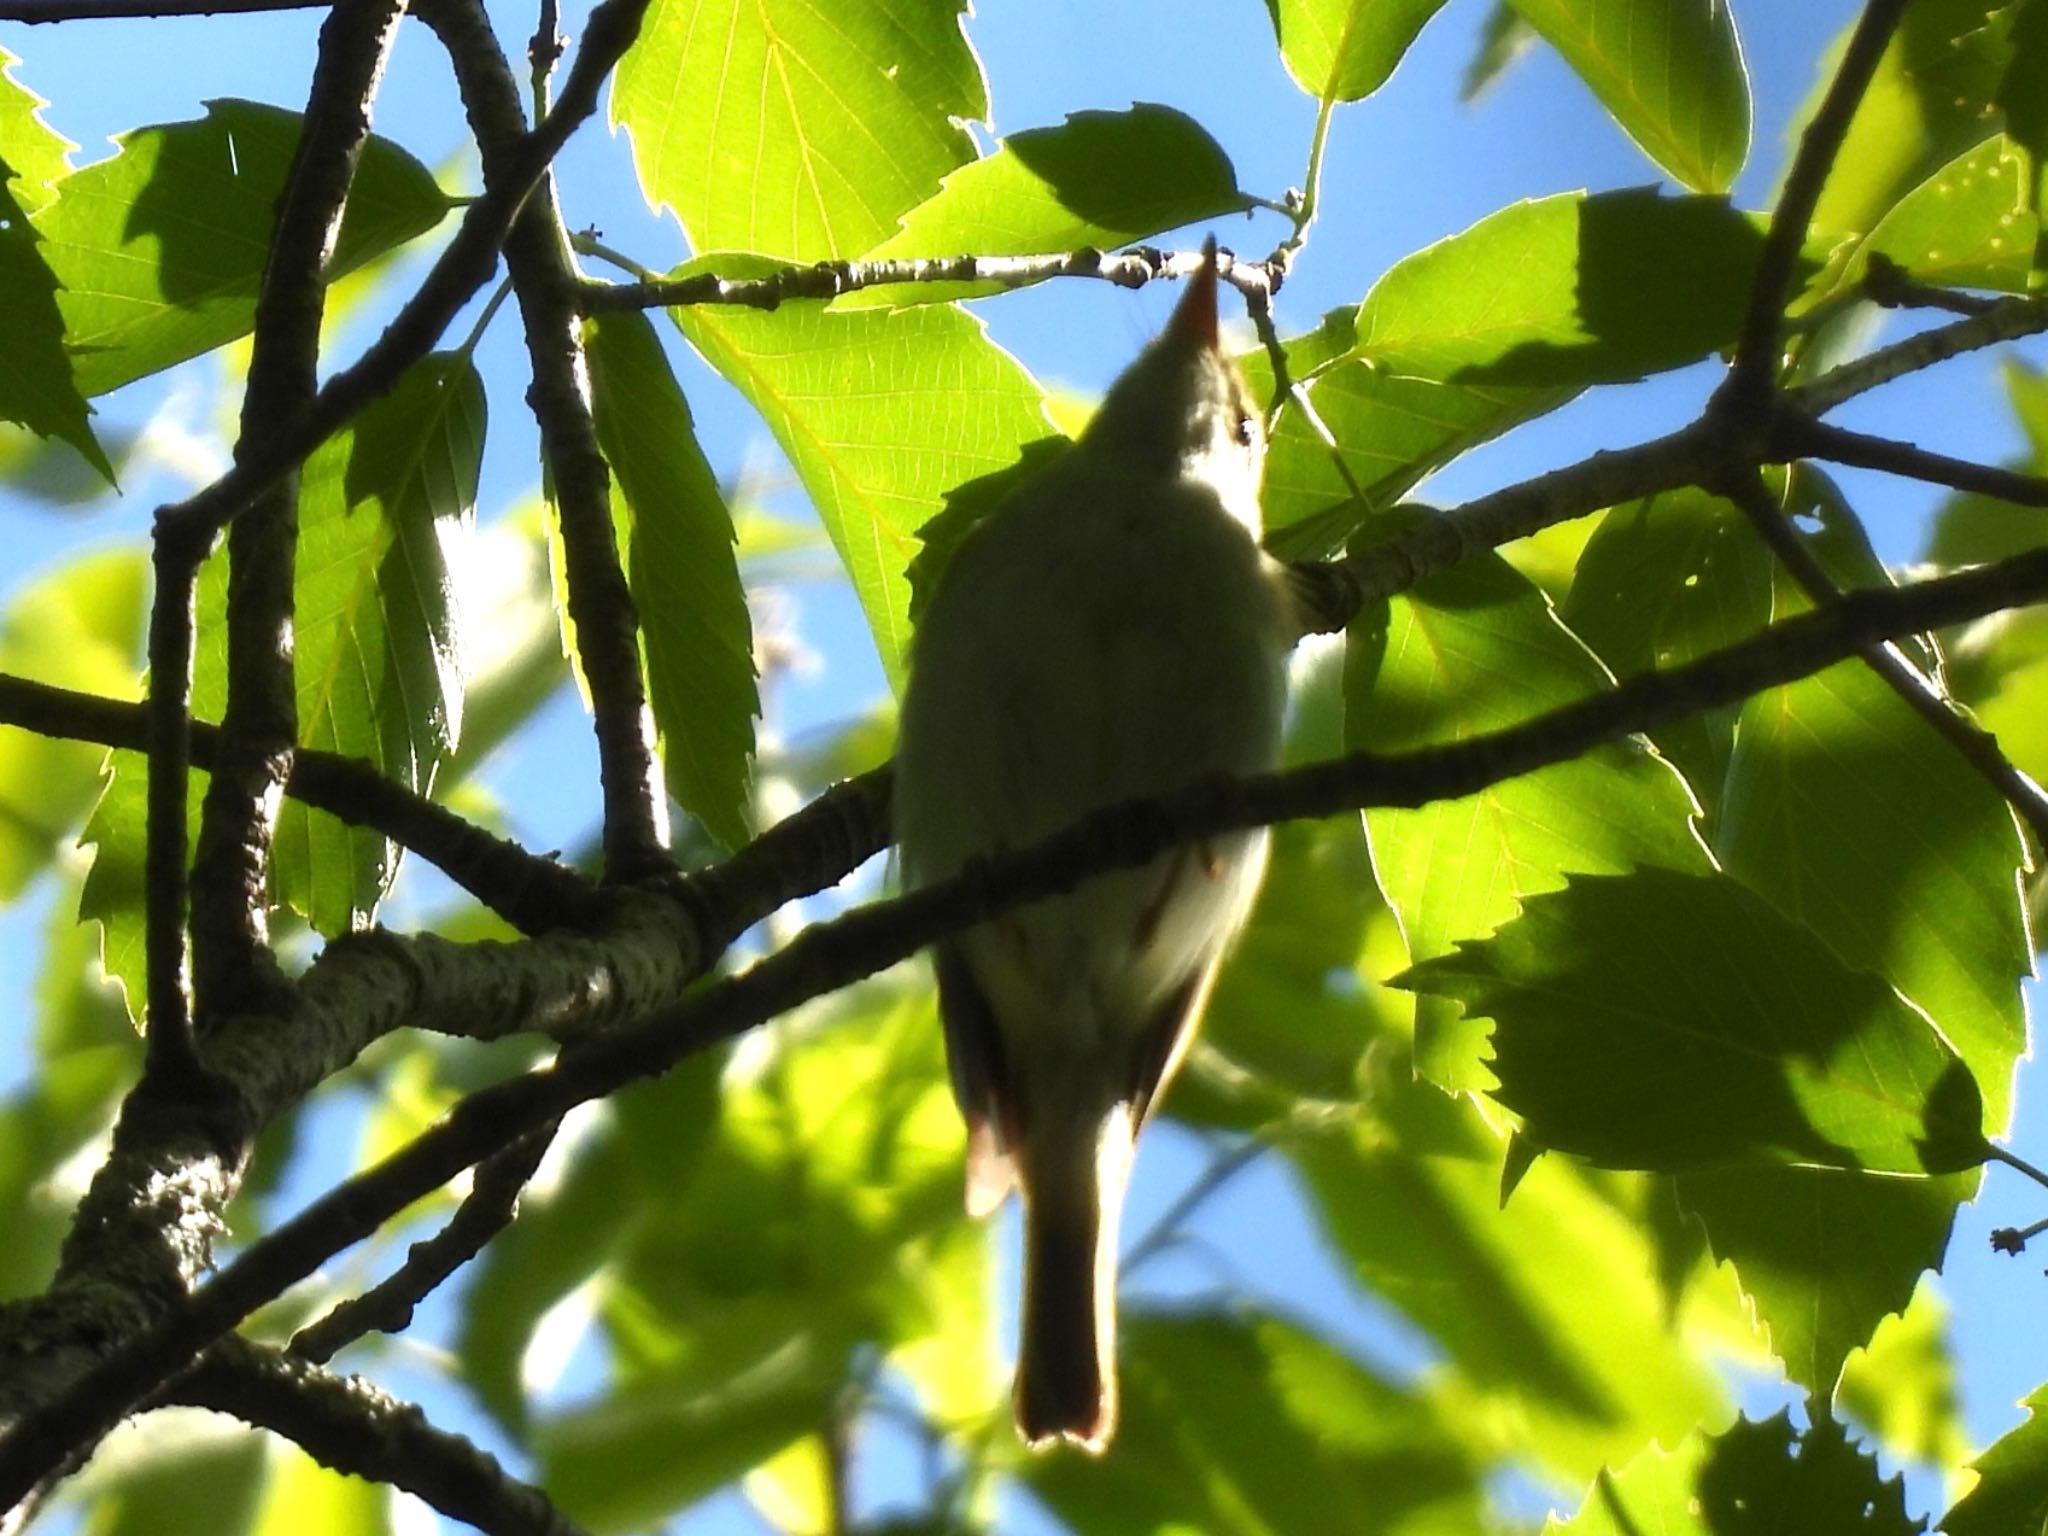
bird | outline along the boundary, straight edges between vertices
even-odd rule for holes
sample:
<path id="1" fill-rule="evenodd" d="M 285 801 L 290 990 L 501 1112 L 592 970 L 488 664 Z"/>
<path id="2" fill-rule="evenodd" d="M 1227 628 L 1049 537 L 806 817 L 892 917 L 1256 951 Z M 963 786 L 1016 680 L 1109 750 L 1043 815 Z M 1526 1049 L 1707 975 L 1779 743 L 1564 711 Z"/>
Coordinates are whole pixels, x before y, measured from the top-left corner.
<path id="1" fill-rule="evenodd" d="M 1101 806 L 1273 767 L 1279 758 L 1289 650 L 1298 636 L 1284 568 L 1259 546 L 1263 422 L 1243 376 L 1221 346 L 1213 238 L 1164 329 L 1117 379 L 1074 445 L 1010 495 L 965 536 L 939 575 L 917 624 L 899 719 L 893 812 L 904 880 L 915 889 L 1045 838 Z M 1105 873 L 940 941 L 932 953 L 952 1087 L 967 1128 L 966 1208 L 985 1217 L 1015 1188 L 1024 1200 L 1024 1279 L 1013 1411 L 1021 1437 L 1036 1450 L 1065 1441 L 1100 1455 L 1118 1422 L 1115 1289 L 1119 1219 L 1138 1134 L 1186 1054 L 1228 943 L 1247 917 L 1264 869 L 1269 835 L 1260 828 L 1197 839 L 1136 868 Z"/>

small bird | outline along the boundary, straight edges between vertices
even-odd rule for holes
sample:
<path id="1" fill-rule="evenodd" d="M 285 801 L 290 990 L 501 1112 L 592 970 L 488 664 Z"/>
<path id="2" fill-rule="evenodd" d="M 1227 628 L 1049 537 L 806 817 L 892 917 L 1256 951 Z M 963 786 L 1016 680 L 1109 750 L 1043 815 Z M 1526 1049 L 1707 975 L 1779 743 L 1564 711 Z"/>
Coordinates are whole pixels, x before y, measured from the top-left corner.
<path id="1" fill-rule="evenodd" d="M 1164 331 L 1115 382 L 1079 441 L 970 532 L 941 574 L 915 634 L 896 759 L 895 822 L 907 880 L 924 885 L 955 875 L 971 862 L 1040 841 L 1095 808 L 1216 776 L 1266 771 L 1278 761 L 1287 652 L 1297 635 L 1282 569 L 1257 544 L 1263 428 L 1243 377 L 1219 347 L 1214 241 Z M 1064 1439 L 1099 1454 L 1116 1427 L 1115 1288 L 1118 1222 L 1137 1133 L 1185 1054 L 1228 942 L 1247 914 L 1264 868 L 1268 837 L 1261 829 L 1205 839 L 986 922 L 935 947 L 935 966 L 953 1088 L 968 1129 L 966 1207 L 984 1217 L 1015 1187 L 1025 1200 L 1024 1290 L 1014 1409 L 1022 1438 L 1036 1448 Z"/>

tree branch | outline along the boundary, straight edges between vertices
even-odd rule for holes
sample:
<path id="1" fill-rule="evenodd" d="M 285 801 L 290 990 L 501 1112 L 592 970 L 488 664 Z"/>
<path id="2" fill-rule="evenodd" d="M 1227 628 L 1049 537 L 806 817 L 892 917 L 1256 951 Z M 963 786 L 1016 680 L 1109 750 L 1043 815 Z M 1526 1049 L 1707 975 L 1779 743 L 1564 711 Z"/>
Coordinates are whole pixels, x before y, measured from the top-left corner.
<path id="1" fill-rule="evenodd" d="M 316 750 L 301 750 L 295 756 L 285 793 L 348 823 L 369 828 L 434 864 L 474 897 L 529 935 L 584 920 L 595 888 L 576 871 L 497 836 L 387 778 L 367 762 Z M 142 752 L 149 750 L 144 707 L 0 674 L 0 722 L 47 736 Z M 218 727 L 193 721 L 189 740 L 191 762 L 210 770 L 220 743 Z"/>
<path id="2" fill-rule="evenodd" d="M 746 1031 L 805 1001 L 894 965 L 934 940 L 1113 868 L 1135 867 L 1184 842 L 1248 827 L 1378 806 L 1415 806 L 1471 793 L 1610 741 L 1807 676 L 1881 639 L 1954 625 L 2003 608 L 2048 600 L 2048 550 L 2035 550 L 1993 564 L 1895 589 L 1859 591 L 1681 667 L 1650 672 L 1509 729 L 1443 746 L 1384 756 L 1362 753 L 1275 774 L 1206 783 L 1169 795 L 1107 807 L 1037 846 L 987 862 L 950 880 L 813 925 L 782 950 L 746 971 L 589 1041 L 557 1064 L 472 1094 L 408 1146 L 328 1192 L 242 1254 L 183 1302 L 142 1331 L 124 1337 L 87 1372 L 0 1437 L 0 1507 L 18 1498 L 78 1446 L 87 1444 L 254 1310 L 420 1197 L 569 1109 Z"/>
<path id="3" fill-rule="evenodd" d="M 2048 330 L 2048 302 L 2029 297 L 2009 297 L 1998 301 L 1980 315 L 1927 330 L 1839 365 L 1810 382 L 1786 391 L 1786 404 L 1816 417 L 1862 393 L 1965 353 Z"/>
<path id="4" fill-rule="evenodd" d="M 268 948 L 269 863 L 276 818 L 298 740 L 294 624 L 299 477 L 295 466 L 267 485 L 230 529 L 226 628 L 227 690 L 220 745 L 207 787 L 193 868 L 193 959 L 202 1020 L 217 1011 L 249 1006 L 277 1007 L 286 983 Z M 286 430 L 316 394 L 320 330 L 325 310 L 326 274 L 359 156 L 370 134 L 370 107 L 397 31 L 405 0 L 363 0 L 335 7 L 322 27 L 304 124 L 277 214 L 256 307 L 236 458 Z"/>
<path id="5" fill-rule="evenodd" d="M 1915 445 L 1843 429 L 1790 411 L 1779 412 L 1773 423 L 1770 458 L 1781 463 L 1807 456 L 1975 492 L 2027 506 L 2048 506 L 2048 477 L 1986 465 L 1919 448 Z"/>
<path id="6" fill-rule="evenodd" d="M 2048 848 L 2048 794 L 2008 759 L 1994 737 L 1970 720 L 1936 683 L 1913 664 L 1893 641 L 1866 644 L 1858 653 L 1864 662 L 2010 804 L 2033 835 L 2037 847 Z M 1819 608 L 1840 602 L 1844 595 L 1769 492 L 1760 475 L 1753 472 L 1733 477 L 1723 492 L 1739 509 L 1806 595 Z"/>
<path id="7" fill-rule="evenodd" d="M 579 280 L 568 257 L 551 177 L 545 177 L 506 239 L 505 257 L 523 317 L 533 378 L 528 400 L 538 423 L 562 533 L 568 608 L 591 701 L 599 752 L 607 879 L 629 883 L 673 867 L 666 851 L 665 801 L 650 731 L 636 613 L 614 536 L 610 469 L 600 449 L 591 411 L 576 299 Z M 423 0 L 418 13 L 448 50 L 482 160 L 487 190 L 515 172 L 517 151 L 525 135 L 518 83 L 476 0 Z"/>
<path id="8" fill-rule="evenodd" d="M 495 1536 L 585 1536 L 582 1528 L 564 1516 L 542 1491 L 511 1476 L 495 1459 L 463 1437 L 435 1428 L 417 1406 L 399 1401 L 363 1378 L 338 1376 L 316 1366 L 238 1339 L 224 1340 L 170 1391 L 171 1400 L 224 1413 L 294 1441 L 324 1467 L 409 1491 L 443 1514 Z"/>
<path id="9" fill-rule="evenodd" d="M 412 1245 L 402 1266 L 367 1292 L 343 1302 L 294 1335 L 288 1348 L 292 1357 L 323 1365 L 343 1348 L 369 1332 L 400 1333 L 410 1326 L 417 1306 L 513 1221 L 521 1195 L 551 1145 L 560 1122 L 551 1122 L 480 1164 L 471 1190 L 445 1226 L 433 1236 Z"/>
<path id="10" fill-rule="evenodd" d="M 1869 0 L 1853 30 L 1822 101 L 1805 128 L 1778 197 L 1758 261 L 1731 368 L 1722 391 L 1742 409 L 1760 409 L 1772 387 L 1779 365 L 1779 338 L 1796 266 L 1818 200 L 1857 110 L 1909 0 Z"/>
<path id="11" fill-rule="evenodd" d="M 192 496 L 161 511 L 158 519 L 187 529 L 204 543 L 238 514 L 256 494 L 309 453 L 371 401 L 389 392 L 399 378 L 433 346 L 455 314 L 492 276 L 500 249 L 527 197 L 567 138 L 595 109 L 601 83 L 636 36 L 649 0 L 601 0 L 588 17 L 582 42 L 554 110 L 524 140 L 506 177 L 467 208 L 455 235 L 413 295 L 356 362 L 334 374 L 287 430 L 274 434 L 247 459 Z"/>

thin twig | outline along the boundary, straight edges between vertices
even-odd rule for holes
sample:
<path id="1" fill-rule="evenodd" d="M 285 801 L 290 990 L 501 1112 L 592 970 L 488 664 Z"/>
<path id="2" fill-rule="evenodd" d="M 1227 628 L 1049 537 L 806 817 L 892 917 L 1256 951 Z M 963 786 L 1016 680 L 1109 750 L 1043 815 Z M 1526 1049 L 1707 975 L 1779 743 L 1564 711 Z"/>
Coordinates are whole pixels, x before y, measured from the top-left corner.
<path id="1" fill-rule="evenodd" d="M 196 1069 L 187 975 L 186 928 L 188 909 L 188 787 L 191 744 L 190 698 L 197 574 L 209 542 L 184 537 L 175 526 L 158 523 L 152 553 L 155 582 L 147 645 L 150 662 L 149 689 L 145 703 L 148 753 L 145 843 L 145 948 L 148 1069 L 153 1073 Z"/>
<path id="2" fill-rule="evenodd" d="M 1781 412 L 1773 423 L 1770 459 L 1783 463 L 1799 458 L 1817 458 L 1982 494 L 2026 506 L 2048 506 L 2048 477 L 1986 465 L 1927 450 L 1908 443 L 1847 430 L 1791 412 Z"/>
<path id="3" fill-rule="evenodd" d="M 226 632 L 226 697 L 220 750 L 206 789 L 193 866 L 192 950 L 201 1019 L 239 1006 L 274 1008 L 285 981 L 268 949 L 269 863 L 276 818 L 299 734 L 293 651 L 299 478 L 294 467 L 265 488 L 230 529 Z M 370 109 L 404 9 L 403 0 L 365 0 L 335 8 L 322 26 L 302 132 L 280 201 L 257 301 L 236 456 L 285 430 L 316 394 L 320 333 L 325 308 L 326 274 L 359 156 L 370 132 Z"/>
<path id="4" fill-rule="evenodd" d="M 1190 1216 L 1269 1149 L 1269 1144 L 1259 1136 L 1248 1136 L 1211 1159 L 1197 1176 L 1124 1254 L 1119 1267 L 1119 1281 L 1126 1280 L 1172 1243 Z"/>
<path id="5" fill-rule="evenodd" d="M 2000 301 L 1991 298 L 1916 281 L 1903 266 L 1880 253 L 1869 256 L 1861 287 L 1863 295 L 1881 307 L 1895 309 L 1932 309 L 1967 317 L 1977 317 L 1989 313 Z"/>
<path id="6" fill-rule="evenodd" d="M 551 1145 L 558 1125 L 552 1122 L 480 1164 L 470 1192 L 444 1227 L 431 1237 L 412 1245 L 404 1262 L 390 1276 L 361 1295 L 343 1302 L 295 1334 L 287 1349 L 292 1356 L 317 1364 L 325 1364 L 345 1347 L 369 1332 L 399 1333 L 410 1326 L 417 1306 L 510 1224 L 516 1214 L 521 1195 Z"/>
<path id="7" fill-rule="evenodd" d="M 544 177 L 504 244 L 505 257 L 524 320 L 532 378 L 527 397 L 538 424 L 561 531 L 569 614 L 591 701 L 600 762 L 606 878 L 627 883 L 659 874 L 673 866 L 666 851 L 663 791 L 650 730 L 637 616 L 616 541 L 611 502 L 611 471 L 602 453 L 588 395 L 577 299 L 578 283 L 549 177 Z M 486 192 L 516 170 L 516 153 L 524 132 L 519 86 L 479 4 L 472 0 L 422 0 L 418 13 L 447 49 L 483 163 Z"/>
<path id="8" fill-rule="evenodd" d="M 894 963 L 936 939 L 1112 868 L 1138 866 L 1179 844 L 1241 828 L 1383 805 L 1412 806 L 1464 795 L 1625 736 L 1795 680 L 1850 656 L 1872 640 L 1948 627 L 2004 608 L 2048 600 L 2048 549 L 1894 589 L 1855 591 L 1829 607 L 1782 621 L 1740 643 L 1676 668 L 1649 672 L 1509 729 L 1451 744 L 1391 755 L 1359 754 L 1246 780 L 1209 782 L 1171 795 L 1107 807 L 1047 841 L 911 894 L 876 902 L 811 927 L 768 960 L 629 1024 L 593 1037 L 571 1059 L 469 1095 L 405 1148 L 332 1189 L 241 1254 L 156 1324 L 124 1338 L 94 1365 L 0 1436 L 0 1507 L 9 1506 L 78 1446 L 89 1443 L 255 1309 L 468 1167 L 571 1109 Z"/>
<path id="9" fill-rule="evenodd" d="M 968 255 L 897 260 L 845 260 L 787 267 L 756 278 L 736 279 L 705 271 L 688 277 L 614 284 L 585 280 L 579 294 L 584 313 L 715 304 L 771 311 L 793 300 L 827 300 L 877 286 L 934 283 L 989 283 L 1009 290 L 1063 277 L 1099 279 L 1132 289 L 1163 278 L 1187 278 L 1200 268 L 1203 258 L 1199 252 L 1167 252 L 1139 246 L 1111 255 L 1091 248 L 1041 255 L 989 257 Z M 1265 264 L 1236 261 L 1224 253 L 1219 275 L 1242 286 L 1249 268 L 1271 292 L 1278 284 Z M 575 236 L 574 249 L 634 269 L 638 266 L 612 252 L 590 235 Z"/>
<path id="10" fill-rule="evenodd" d="M 1863 393 L 1946 360 L 2002 342 L 2018 339 L 2048 330 L 2048 303 L 2032 297 L 2010 297 L 1997 301 L 1980 315 L 1921 332 L 1840 365 L 1814 380 L 1786 391 L 1786 403 L 1816 417 Z"/>
<path id="11" fill-rule="evenodd" d="M 1779 194 L 1759 256 L 1725 391 L 1731 400 L 1757 408 L 1769 393 L 1777 367 L 1783 314 L 1812 215 L 1857 110 L 1909 0 L 1869 0 L 1849 38 L 1822 101 L 1805 128 Z"/>
<path id="12" fill-rule="evenodd" d="M 1859 653 L 1864 663 L 2003 796 L 2032 832 L 2037 846 L 2048 849 L 2048 794 L 2006 756 L 1995 738 L 1958 710 L 1957 705 L 1890 640 L 1868 644 Z M 1733 476 L 1724 490 L 1811 601 L 1820 608 L 1839 602 L 1844 594 L 1802 539 L 1756 471 Z"/>

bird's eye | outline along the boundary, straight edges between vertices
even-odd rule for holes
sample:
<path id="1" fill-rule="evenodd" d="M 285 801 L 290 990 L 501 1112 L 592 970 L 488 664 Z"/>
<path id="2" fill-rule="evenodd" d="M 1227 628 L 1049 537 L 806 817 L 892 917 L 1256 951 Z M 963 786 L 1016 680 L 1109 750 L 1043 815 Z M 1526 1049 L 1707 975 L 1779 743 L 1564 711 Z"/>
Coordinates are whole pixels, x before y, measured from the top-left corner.
<path id="1" fill-rule="evenodd" d="M 1236 417 L 1234 437 L 1240 446 L 1249 447 L 1253 444 L 1255 436 L 1255 426 L 1253 418 L 1248 412 L 1240 412 Z"/>

